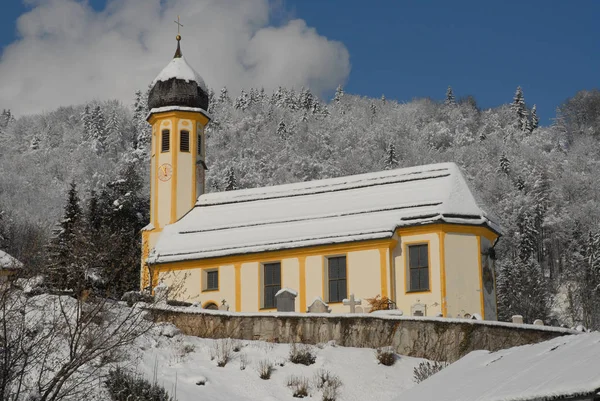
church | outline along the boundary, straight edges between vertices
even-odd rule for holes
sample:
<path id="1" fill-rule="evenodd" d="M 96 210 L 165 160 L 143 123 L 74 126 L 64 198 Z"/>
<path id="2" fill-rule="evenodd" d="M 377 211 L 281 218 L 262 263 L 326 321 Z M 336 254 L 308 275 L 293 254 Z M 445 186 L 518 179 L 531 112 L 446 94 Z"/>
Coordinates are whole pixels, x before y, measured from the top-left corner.
<path id="1" fill-rule="evenodd" d="M 322 299 L 334 313 L 349 312 L 343 301 L 353 295 L 358 298 L 388 297 L 405 315 L 454 317 L 477 316 L 487 320 L 497 320 L 497 312 L 493 249 L 501 234 L 501 227 L 478 204 L 458 166 L 453 163 L 436 164 L 292 184 L 205 194 L 206 151 L 205 128 L 210 122 L 207 87 L 200 76 L 183 58 L 178 34 L 176 55 L 152 83 L 148 101 L 150 112 L 147 119 L 152 128 L 151 153 L 151 203 L 150 224 L 142 230 L 141 288 L 153 287 L 162 282 L 169 287 L 169 298 L 198 303 L 209 310 L 225 304 L 233 312 L 267 312 L 276 310 L 276 293 L 285 287 L 296 293 L 295 312 L 304 312 L 315 299 Z"/>

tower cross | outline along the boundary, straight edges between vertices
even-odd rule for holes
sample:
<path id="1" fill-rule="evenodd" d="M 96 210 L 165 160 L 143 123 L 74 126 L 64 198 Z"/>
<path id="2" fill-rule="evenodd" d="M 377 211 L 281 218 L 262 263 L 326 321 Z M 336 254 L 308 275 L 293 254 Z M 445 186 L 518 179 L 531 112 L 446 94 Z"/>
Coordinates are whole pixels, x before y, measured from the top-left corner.
<path id="1" fill-rule="evenodd" d="M 180 17 L 178 14 L 177 19 L 177 21 L 173 21 L 178 25 L 178 36 L 180 33 L 180 28 L 183 27 L 183 24 L 180 23 Z"/>

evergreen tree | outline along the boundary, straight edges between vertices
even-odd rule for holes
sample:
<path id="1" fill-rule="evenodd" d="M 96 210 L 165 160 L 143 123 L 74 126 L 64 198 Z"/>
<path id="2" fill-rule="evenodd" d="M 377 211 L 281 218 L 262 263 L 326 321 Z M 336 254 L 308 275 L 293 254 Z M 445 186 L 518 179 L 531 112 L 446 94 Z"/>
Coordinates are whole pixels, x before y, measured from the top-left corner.
<path id="1" fill-rule="evenodd" d="M 530 132 L 532 132 L 539 127 L 539 118 L 537 115 L 537 109 L 535 104 L 534 104 L 531 110 L 531 117 L 530 128 Z"/>
<path id="2" fill-rule="evenodd" d="M 249 96 L 247 92 L 243 89 L 242 89 L 239 96 L 235 99 L 234 107 L 243 111 L 247 109 L 250 105 L 251 101 Z"/>
<path id="3" fill-rule="evenodd" d="M 387 150 L 386 155 L 384 161 L 384 168 L 385 170 L 389 170 L 397 168 L 399 164 L 397 158 L 395 146 L 393 142 L 390 142 L 387 147 Z"/>
<path id="4" fill-rule="evenodd" d="M 39 149 L 40 141 L 39 137 L 36 135 L 34 135 L 31 141 L 30 148 L 32 150 L 37 150 Z"/>
<path id="5" fill-rule="evenodd" d="M 448 106 L 452 106 L 456 104 L 455 97 L 453 93 L 451 86 L 448 86 L 446 94 L 446 98 L 444 104 Z"/>
<path id="6" fill-rule="evenodd" d="M 92 112 L 91 112 L 89 104 L 86 104 L 82 113 L 81 119 L 84 131 L 83 137 L 86 139 L 90 139 L 92 135 L 91 130 L 92 132 Z"/>
<path id="7" fill-rule="evenodd" d="M 380 99 L 380 100 L 384 105 L 386 102 L 386 98 L 384 94 L 383 93 Z"/>
<path id="8" fill-rule="evenodd" d="M 288 136 L 286 125 L 282 119 L 279 124 L 277 130 L 277 134 L 280 139 L 285 140 L 289 137 Z"/>
<path id="9" fill-rule="evenodd" d="M 334 98 L 335 103 L 339 103 L 344 95 L 343 87 L 340 85 L 337 86 Z"/>
<path id="10" fill-rule="evenodd" d="M 527 129 L 528 119 L 528 114 L 527 109 L 524 98 L 522 88 L 518 86 L 513 99 L 513 103 L 511 107 L 513 111 L 518 129 L 522 131 Z"/>
<path id="11" fill-rule="evenodd" d="M 83 289 L 85 274 L 85 266 L 83 265 L 82 250 L 84 241 L 82 237 L 84 233 L 82 229 L 82 211 L 76 185 L 73 181 L 69 188 L 67 202 L 64 208 L 63 219 L 55 230 L 49 246 L 49 251 L 50 261 L 48 269 L 48 276 L 50 284 L 59 290 L 68 289 L 77 293 Z"/>
<path id="12" fill-rule="evenodd" d="M 370 106 L 370 120 L 371 124 L 374 122 L 377 114 L 377 109 L 374 103 L 371 103 Z"/>
<path id="13" fill-rule="evenodd" d="M 500 171 L 507 175 L 511 174 L 510 173 L 510 162 L 505 153 L 503 153 L 500 158 Z"/>
<path id="14" fill-rule="evenodd" d="M 151 138 L 151 126 L 146 122 L 146 117 L 149 111 L 147 101 L 147 96 L 138 90 L 135 94 L 135 98 L 132 122 L 134 130 L 133 141 L 133 148 L 145 154 L 149 154 Z"/>
<path id="15" fill-rule="evenodd" d="M 223 105 L 226 104 L 228 105 L 231 104 L 231 99 L 229 95 L 228 89 L 225 87 L 223 87 L 220 92 L 218 100 L 219 104 Z"/>
<path id="16" fill-rule="evenodd" d="M 234 168 L 230 166 L 227 171 L 227 179 L 226 184 L 225 191 L 229 191 L 238 189 L 235 174 Z"/>

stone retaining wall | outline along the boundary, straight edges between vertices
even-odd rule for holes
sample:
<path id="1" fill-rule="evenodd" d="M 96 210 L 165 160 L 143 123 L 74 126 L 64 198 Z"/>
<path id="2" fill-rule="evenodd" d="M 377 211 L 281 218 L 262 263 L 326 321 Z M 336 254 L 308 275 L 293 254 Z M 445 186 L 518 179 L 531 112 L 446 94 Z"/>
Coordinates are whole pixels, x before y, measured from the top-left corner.
<path id="1" fill-rule="evenodd" d="M 398 354 L 443 361 L 454 361 L 473 350 L 484 349 L 492 351 L 544 341 L 560 336 L 577 333 L 570 330 L 552 327 L 469 320 L 434 318 L 422 318 L 365 314 L 348 315 L 263 313 L 250 314 L 199 310 L 192 312 L 179 308 L 160 308 L 154 307 L 148 309 L 156 322 L 171 322 L 185 334 L 206 338 L 230 338 L 248 340 L 259 340 L 286 343 L 293 342 L 315 344 L 333 341 L 339 346 L 376 348 L 386 346 L 392 346 Z"/>

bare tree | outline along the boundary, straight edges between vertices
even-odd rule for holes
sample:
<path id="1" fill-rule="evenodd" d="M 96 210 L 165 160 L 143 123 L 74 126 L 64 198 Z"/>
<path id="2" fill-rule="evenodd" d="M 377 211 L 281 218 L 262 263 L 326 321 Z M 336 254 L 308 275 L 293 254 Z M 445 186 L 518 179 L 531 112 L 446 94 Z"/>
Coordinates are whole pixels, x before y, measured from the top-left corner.
<path id="1" fill-rule="evenodd" d="M 102 298 L 58 296 L 45 294 L 28 298 L 12 282 L 0 284 L 0 399 L 8 401 L 33 400 L 38 401 L 49 401 L 79 399 L 91 399 L 90 395 L 109 365 L 124 357 L 124 347 L 131 344 L 151 327 L 150 321 L 146 320 L 142 311 L 137 308 L 127 308 L 120 304 Z"/>

